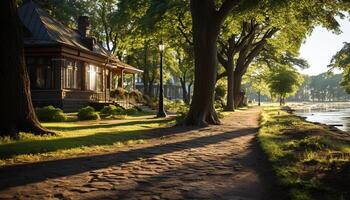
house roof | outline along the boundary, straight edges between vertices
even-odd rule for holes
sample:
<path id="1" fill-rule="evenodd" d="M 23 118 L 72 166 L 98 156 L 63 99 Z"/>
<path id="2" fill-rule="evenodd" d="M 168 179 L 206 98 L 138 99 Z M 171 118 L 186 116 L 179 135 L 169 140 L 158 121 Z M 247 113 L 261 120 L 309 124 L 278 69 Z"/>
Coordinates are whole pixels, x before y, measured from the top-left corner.
<path id="1" fill-rule="evenodd" d="M 83 40 L 83 38 L 79 32 L 64 25 L 60 22 L 53 18 L 49 16 L 47 12 L 39 7 L 37 4 L 32 1 L 28 1 L 24 4 L 18 9 L 19 16 L 25 29 L 26 35 L 24 39 L 24 44 L 29 45 L 49 45 L 60 44 L 67 45 L 74 48 L 96 55 L 96 54 L 112 60 L 111 64 L 121 68 L 123 68 L 132 73 L 141 72 L 143 71 L 136 68 L 126 64 L 111 56 L 111 53 L 106 49 L 98 42 L 93 43 L 93 48 L 90 49 Z"/>

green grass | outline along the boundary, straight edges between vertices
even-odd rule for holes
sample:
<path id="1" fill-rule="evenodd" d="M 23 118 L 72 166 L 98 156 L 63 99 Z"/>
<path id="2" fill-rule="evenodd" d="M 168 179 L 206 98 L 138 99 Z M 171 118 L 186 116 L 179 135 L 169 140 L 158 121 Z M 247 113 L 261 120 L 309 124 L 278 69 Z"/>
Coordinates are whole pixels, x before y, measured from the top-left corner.
<path id="1" fill-rule="evenodd" d="M 58 159 L 96 153 L 110 152 L 125 145 L 130 145 L 136 143 L 143 143 L 152 137 L 146 133 L 153 129 L 170 126 L 175 120 L 171 118 L 160 119 L 150 118 L 127 117 L 127 120 L 120 121 L 116 120 L 87 121 L 81 122 L 69 122 L 47 123 L 42 123 L 45 127 L 58 133 L 56 136 L 37 136 L 26 133 L 20 133 L 20 140 L 16 141 L 6 138 L 0 139 L 0 166 L 13 164 L 40 161 L 54 159 Z"/>
<path id="2" fill-rule="evenodd" d="M 350 199 L 349 185 L 350 183 L 350 141 L 335 136 L 335 134 L 322 126 L 307 122 L 297 117 L 280 110 L 279 107 L 265 107 L 263 114 L 262 113 L 261 127 L 259 131 L 259 138 L 262 148 L 267 155 L 271 163 L 276 174 L 277 182 L 283 188 L 287 190 L 288 199 L 297 200 L 322 199 Z"/>

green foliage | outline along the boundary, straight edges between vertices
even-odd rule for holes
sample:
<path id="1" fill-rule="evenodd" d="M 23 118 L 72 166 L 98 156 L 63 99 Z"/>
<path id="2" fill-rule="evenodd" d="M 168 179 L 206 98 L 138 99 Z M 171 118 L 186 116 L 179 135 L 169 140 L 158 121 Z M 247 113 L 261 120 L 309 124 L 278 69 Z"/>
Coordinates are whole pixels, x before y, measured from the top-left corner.
<path id="1" fill-rule="evenodd" d="M 37 108 L 36 109 L 36 114 L 39 120 L 45 122 L 62 122 L 67 120 L 67 118 L 61 109 L 53 107 L 54 106 L 45 106 L 47 107 Z"/>
<path id="2" fill-rule="evenodd" d="M 172 100 L 164 99 L 164 106 L 165 110 L 169 112 L 176 113 L 186 110 L 188 107 L 184 102 L 183 100 Z"/>
<path id="3" fill-rule="evenodd" d="M 268 82 L 271 93 L 275 95 L 279 95 L 281 98 L 285 98 L 289 96 L 294 94 L 302 83 L 303 81 L 303 77 L 294 69 L 288 68 L 283 66 L 281 67 L 276 67 L 272 69 L 269 75 L 269 79 Z"/>
<path id="4" fill-rule="evenodd" d="M 344 43 L 344 47 L 338 52 L 333 57 L 329 66 L 331 69 L 336 68 L 340 69 L 344 72 L 342 72 L 343 76 L 342 78 L 341 85 L 345 88 L 346 92 L 350 94 L 350 43 Z"/>
<path id="5" fill-rule="evenodd" d="M 321 193 L 323 199 L 346 199 L 350 197 L 347 187 L 342 185 L 350 181 L 350 176 L 344 174 L 349 172 L 350 157 L 348 153 L 350 152 L 349 141 L 340 139 L 338 136 L 324 127 L 307 122 L 293 115 L 291 115 L 275 107 L 264 108 L 264 110 L 258 137 L 262 148 L 268 157 L 277 176 L 277 182 L 287 191 L 283 192 L 288 196 L 288 199 L 296 200 L 301 199 L 319 199 Z"/>
<path id="6" fill-rule="evenodd" d="M 102 115 L 103 114 L 109 116 L 117 115 L 121 115 L 125 113 L 124 109 L 116 106 L 114 105 L 110 105 L 106 106 L 100 111 Z"/>
<path id="7" fill-rule="evenodd" d="M 127 115 L 136 115 L 138 112 L 139 111 L 135 108 L 128 108 L 130 109 L 126 109 L 125 112 Z"/>
<path id="8" fill-rule="evenodd" d="M 290 100 L 309 101 L 346 101 L 349 97 L 344 88 L 340 84 L 342 81 L 342 75 L 340 74 L 327 73 L 323 73 L 316 76 L 304 76 L 304 83 L 300 87 L 298 91 L 294 97 Z"/>
<path id="9" fill-rule="evenodd" d="M 100 120 L 100 116 L 99 115 L 95 110 L 93 107 L 87 106 L 88 107 L 81 108 L 78 113 L 78 119 L 81 120 Z"/>

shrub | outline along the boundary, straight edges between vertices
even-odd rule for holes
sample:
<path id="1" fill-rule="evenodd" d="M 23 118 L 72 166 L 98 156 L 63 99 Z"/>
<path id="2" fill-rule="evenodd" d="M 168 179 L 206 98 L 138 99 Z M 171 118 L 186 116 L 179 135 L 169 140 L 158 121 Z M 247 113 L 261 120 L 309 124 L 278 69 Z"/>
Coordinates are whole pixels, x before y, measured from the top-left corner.
<path id="1" fill-rule="evenodd" d="M 116 89 L 111 91 L 110 94 L 111 97 L 114 98 L 120 99 L 124 99 L 128 93 L 127 92 L 125 89 L 119 87 L 117 88 Z"/>
<path id="2" fill-rule="evenodd" d="M 100 118 L 99 114 L 97 113 L 93 107 L 87 106 L 88 107 L 81 108 L 78 113 L 78 119 L 81 120 L 99 120 Z"/>
<path id="3" fill-rule="evenodd" d="M 130 98 L 134 99 L 136 102 L 141 103 L 144 101 L 143 96 L 143 95 L 140 91 L 136 90 L 132 90 L 134 91 L 131 91 L 129 95 L 130 95 Z"/>
<path id="4" fill-rule="evenodd" d="M 186 118 L 187 116 L 188 110 L 189 112 L 189 107 L 187 106 L 182 106 L 178 108 L 177 111 L 177 116 L 176 118 L 177 124 L 182 124 Z"/>
<path id="5" fill-rule="evenodd" d="M 57 108 L 56 108 L 53 106 L 45 106 L 47 107 L 37 108 L 36 109 L 36 114 L 37 116 L 40 121 L 49 122 L 59 122 L 66 121 L 67 119 L 67 118 L 61 109 Z"/>
<path id="6" fill-rule="evenodd" d="M 221 84 L 218 84 L 215 89 L 215 100 L 217 100 L 224 99 L 226 95 L 227 87 Z"/>
<path id="7" fill-rule="evenodd" d="M 112 115 L 121 115 L 125 113 L 124 109 L 121 108 L 114 105 L 110 105 L 106 106 L 100 111 L 102 114 L 109 115 L 109 116 Z"/>
<path id="8" fill-rule="evenodd" d="M 138 113 L 137 109 L 133 108 L 130 108 L 128 109 L 124 112 L 128 115 L 134 115 Z"/>

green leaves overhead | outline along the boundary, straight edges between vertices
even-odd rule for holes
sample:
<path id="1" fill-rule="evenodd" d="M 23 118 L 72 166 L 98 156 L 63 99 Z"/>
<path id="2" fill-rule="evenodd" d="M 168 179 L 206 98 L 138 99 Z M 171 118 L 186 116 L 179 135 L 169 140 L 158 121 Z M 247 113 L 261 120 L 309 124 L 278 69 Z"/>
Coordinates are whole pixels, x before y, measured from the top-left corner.
<path id="1" fill-rule="evenodd" d="M 344 47 L 338 52 L 333 57 L 329 66 L 332 69 L 337 68 L 343 71 L 343 73 L 342 71 L 343 77 L 341 83 L 341 84 L 349 94 L 350 92 L 350 43 L 344 43 Z"/>

